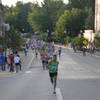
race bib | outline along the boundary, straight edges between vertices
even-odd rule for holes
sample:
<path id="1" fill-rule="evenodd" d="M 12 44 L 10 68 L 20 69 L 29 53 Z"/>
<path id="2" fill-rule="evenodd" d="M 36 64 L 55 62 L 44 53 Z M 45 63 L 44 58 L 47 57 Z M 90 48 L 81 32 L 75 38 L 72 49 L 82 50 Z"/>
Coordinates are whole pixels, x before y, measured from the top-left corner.
<path id="1" fill-rule="evenodd" d="M 57 67 L 56 66 L 52 66 L 52 70 L 55 71 L 57 70 Z"/>

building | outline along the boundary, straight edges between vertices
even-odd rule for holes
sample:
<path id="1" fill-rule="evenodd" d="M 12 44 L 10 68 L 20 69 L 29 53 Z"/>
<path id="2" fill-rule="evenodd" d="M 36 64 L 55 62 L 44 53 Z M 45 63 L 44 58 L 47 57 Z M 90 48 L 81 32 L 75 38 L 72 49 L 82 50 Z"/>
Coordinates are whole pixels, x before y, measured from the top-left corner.
<path id="1" fill-rule="evenodd" d="M 4 24 L 5 20 L 4 11 L 2 4 L 2 1 L 0 0 L 0 35 L 1 37 L 5 29 L 4 28 Z"/>
<path id="2" fill-rule="evenodd" d="M 95 0 L 95 32 L 100 32 L 100 0 Z"/>

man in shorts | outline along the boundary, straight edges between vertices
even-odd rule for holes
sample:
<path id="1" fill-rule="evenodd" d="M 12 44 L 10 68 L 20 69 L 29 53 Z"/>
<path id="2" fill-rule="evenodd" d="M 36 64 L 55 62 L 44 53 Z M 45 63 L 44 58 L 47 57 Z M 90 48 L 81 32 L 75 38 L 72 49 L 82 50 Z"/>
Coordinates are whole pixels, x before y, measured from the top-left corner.
<path id="1" fill-rule="evenodd" d="M 62 52 L 62 48 L 60 47 L 58 48 L 59 58 L 60 58 Z"/>
<path id="2" fill-rule="evenodd" d="M 48 65 L 50 78 L 51 82 L 54 87 L 54 90 L 53 94 L 56 94 L 56 85 L 57 81 L 56 83 L 57 79 L 58 71 L 58 66 L 59 62 L 57 60 L 57 54 L 55 52 L 53 55 L 53 59 L 50 60 Z"/>
<path id="3" fill-rule="evenodd" d="M 16 71 L 17 74 L 18 72 L 18 71 L 20 64 L 20 57 L 16 54 L 14 58 L 14 62 Z"/>

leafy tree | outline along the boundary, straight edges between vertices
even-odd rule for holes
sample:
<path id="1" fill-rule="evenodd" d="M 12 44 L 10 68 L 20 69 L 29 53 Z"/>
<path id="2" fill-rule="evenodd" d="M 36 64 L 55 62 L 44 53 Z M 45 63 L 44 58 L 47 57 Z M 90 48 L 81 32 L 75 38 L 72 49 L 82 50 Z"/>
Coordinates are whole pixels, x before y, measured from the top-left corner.
<path id="1" fill-rule="evenodd" d="M 41 5 L 40 7 L 38 4 L 33 4 L 32 9 L 32 11 L 29 15 L 29 21 L 32 26 L 33 29 L 36 30 L 43 32 L 47 32 L 45 31 L 49 30 L 49 34 L 53 31 L 55 30 L 56 22 L 61 14 L 63 13 L 66 7 L 62 0 L 56 0 L 58 1 L 52 0 L 44 0 L 42 4 Z"/>
<path id="2" fill-rule="evenodd" d="M 72 44 L 76 45 L 78 48 L 79 49 L 80 49 L 85 45 L 86 46 L 87 44 L 88 46 L 88 41 L 83 37 L 79 38 L 81 37 L 76 37 L 72 39 Z M 85 44 L 84 43 L 85 40 L 87 43 Z"/>
<path id="3" fill-rule="evenodd" d="M 71 38 L 72 37 L 68 36 L 66 37 L 66 41 L 65 41 L 67 45 L 70 43 L 71 43 Z"/>
<path id="4" fill-rule="evenodd" d="M 99 34 L 96 34 L 94 40 L 94 44 L 96 48 L 100 48 L 100 38 Z"/>
<path id="5" fill-rule="evenodd" d="M 20 49 L 23 43 L 23 38 L 21 36 L 20 32 L 14 29 L 14 28 L 10 28 L 12 29 L 6 34 L 7 44 L 8 48 L 11 48 L 12 50 L 16 50 Z"/>
<path id="6" fill-rule="evenodd" d="M 6 6 L 5 8 L 5 12 L 6 18 L 8 20 L 6 20 L 8 24 L 9 22 L 10 26 L 14 26 L 13 27 L 18 29 L 19 31 L 23 32 L 27 32 L 32 31 L 32 29 L 29 23 L 28 22 L 28 15 L 31 10 L 31 3 L 28 3 L 24 4 L 20 1 L 17 2 L 15 7 L 11 6 L 11 7 Z"/>
<path id="7" fill-rule="evenodd" d="M 91 8 L 89 9 L 88 10 L 88 16 L 85 21 L 85 29 L 94 29 L 94 14 L 92 10 L 92 8 Z"/>
<path id="8" fill-rule="evenodd" d="M 64 13 L 59 19 L 56 25 L 56 35 L 61 37 L 62 38 L 66 37 L 65 36 L 64 30 L 65 32 L 66 30 L 66 36 L 76 36 L 81 32 L 79 31 L 84 29 L 85 22 L 84 24 L 86 16 L 86 13 L 87 15 L 86 11 L 81 10 L 81 9 L 74 8 L 70 11 L 68 10 L 67 9 Z"/>
<path id="9" fill-rule="evenodd" d="M 74 8 L 82 9 L 84 11 L 86 8 L 88 13 L 86 20 L 85 21 L 86 24 L 85 25 L 86 30 L 87 29 L 94 29 L 94 24 L 95 10 L 95 0 L 69 0 L 68 9 L 71 10 Z"/>
<path id="10" fill-rule="evenodd" d="M 93 11 L 95 7 L 95 0 L 69 0 L 68 6 L 70 10 L 71 9 L 74 8 L 83 9 L 87 7 L 90 8 L 92 8 Z"/>

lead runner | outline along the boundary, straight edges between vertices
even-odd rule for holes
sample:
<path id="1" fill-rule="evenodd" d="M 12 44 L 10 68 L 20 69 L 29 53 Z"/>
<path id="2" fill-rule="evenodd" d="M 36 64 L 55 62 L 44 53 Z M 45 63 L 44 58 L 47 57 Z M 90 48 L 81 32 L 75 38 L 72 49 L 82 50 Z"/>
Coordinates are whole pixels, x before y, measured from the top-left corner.
<path id="1" fill-rule="evenodd" d="M 49 70 L 49 74 L 51 82 L 54 87 L 53 95 L 54 94 L 56 94 L 56 88 L 57 80 L 58 70 L 58 66 L 59 62 L 57 60 L 57 54 L 55 52 L 53 55 L 53 59 L 50 60 L 48 66 Z"/>

